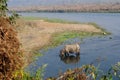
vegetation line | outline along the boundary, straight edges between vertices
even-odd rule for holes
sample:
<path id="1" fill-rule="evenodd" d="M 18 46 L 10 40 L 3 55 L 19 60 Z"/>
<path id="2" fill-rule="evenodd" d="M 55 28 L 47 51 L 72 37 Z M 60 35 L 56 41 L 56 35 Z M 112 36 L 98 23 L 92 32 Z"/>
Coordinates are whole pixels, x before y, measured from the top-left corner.
<path id="1" fill-rule="evenodd" d="M 107 35 L 108 35 L 110 34 L 106 32 L 106 34 L 104 34 L 100 32 L 99 33 L 97 32 L 87 32 L 73 31 L 69 31 L 65 32 L 59 33 L 60 32 L 52 34 L 52 38 L 50 42 L 52 42 L 47 45 L 43 47 L 45 48 L 42 49 L 47 49 L 51 47 L 55 47 L 61 44 L 70 39 L 77 38 L 79 38 L 81 40 L 87 37 L 102 36 L 100 37 Z"/>
<path id="2" fill-rule="evenodd" d="M 75 21 L 61 20 L 63 19 L 53 18 L 51 19 L 47 18 L 35 17 L 22 17 L 23 19 L 28 20 L 42 20 L 47 22 L 58 23 L 62 23 L 66 24 L 64 23 L 69 24 L 82 24 L 82 23 Z"/>

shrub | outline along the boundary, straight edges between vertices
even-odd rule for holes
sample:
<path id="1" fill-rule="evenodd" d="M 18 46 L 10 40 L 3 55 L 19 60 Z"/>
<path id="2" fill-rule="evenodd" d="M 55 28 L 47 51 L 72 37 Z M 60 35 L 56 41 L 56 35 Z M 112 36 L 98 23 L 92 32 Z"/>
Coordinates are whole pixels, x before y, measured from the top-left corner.
<path id="1" fill-rule="evenodd" d="M 0 79 L 4 80 L 8 80 L 14 77 L 11 76 L 13 76 L 13 72 L 21 68 L 23 64 L 22 59 L 22 52 L 20 50 L 20 45 L 19 41 L 16 36 L 17 36 L 16 32 L 14 31 L 10 23 L 9 19 L 0 17 Z"/>

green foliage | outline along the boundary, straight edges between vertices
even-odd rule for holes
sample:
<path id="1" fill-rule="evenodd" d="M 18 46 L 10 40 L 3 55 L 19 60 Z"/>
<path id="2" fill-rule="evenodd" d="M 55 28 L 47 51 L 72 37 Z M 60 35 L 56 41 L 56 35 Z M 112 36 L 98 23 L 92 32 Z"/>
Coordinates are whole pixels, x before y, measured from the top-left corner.
<path id="1" fill-rule="evenodd" d="M 118 63 L 114 65 L 105 73 L 104 72 L 100 78 L 100 80 L 113 80 L 113 77 L 116 78 L 120 79 L 120 62 L 118 62 Z"/>
<path id="2" fill-rule="evenodd" d="M 8 11 L 7 5 L 7 1 L 9 0 L 0 0 L 0 17 L 6 16 L 6 11 Z"/>
<path id="3" fill-rule="evenodd" d="M 38 69 L 35 76 L 35 80 L 44 80 L 42 79 L 44 75 L 44 73 L 43 75 L 44 71 L 45 67 L 46 69 L 47 64 L 44 64 L 43 66 Z"/>
<path id="4" fill-rule="evenodd" d="M 19 15 L 14 12 L 13 11 L 11 16 L 8 16 L 7 12 L 9 11 L 7 7 L 9 6 L 7 4 L 8 0 L 0 0 L 0 17 L 3 17 L 8 18 L 11 24 L 15 23 L 16 18 L 19 18 Z"/>
<path id="5" fill-rule="evenodd" d="M 106 72 L 104 72 L 99 69 L 99 64 L 98 67 L 96 67 L 93 65 L 83 65 L 82 67 L 71 70 L 72 69 L 67 70 L 64 74 L 58 77 L 55 79 L 62 80 L 87 80 L 85 79 L 90 80 L 114 80 L 114 78 L 117 78 L 119 80 L 120 78 L 120 62 L 118 62 L 118 63 L 114 65 Z M 50 79 L 48 78 L 47 80 L 53 80 L 56 78 L 52 78 Z"/>
<path id="6" fill-rule="evenodd" d="M 32 61 L 36 61 L 38 58 L 43 56 L 43 54 L 38 51 L 33 51 L 33 56 Z"/>
<path id="7" fill-rule="evenodd" d="M 17 13 L 13 12 L 14 13 L 10 16 L 9 17 L 10 23 L 12 24 L 16 23 L 16 19 L 20 17 L 19 16 Z"/>
<path id="8" fill-rule="evenodd" d="M 45 67 L 46 69 L 47 64 L 45 64 L 39 68 L 36 72 L 34 76 L 32 76 L 28 73 L 30 72 L 26 72 L 23 70 L 19 70 L 17 71 L 13 74 L 14 80 L 43 80 L 44 72 Z"/>

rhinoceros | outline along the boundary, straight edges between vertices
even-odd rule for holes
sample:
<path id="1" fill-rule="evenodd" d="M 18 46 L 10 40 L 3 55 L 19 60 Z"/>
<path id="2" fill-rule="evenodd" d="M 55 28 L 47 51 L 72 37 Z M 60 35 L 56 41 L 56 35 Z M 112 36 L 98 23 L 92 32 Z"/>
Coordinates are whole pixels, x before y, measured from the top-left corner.
<path id="1" fill-rule="evenodd" d="M 60 56 L 68 56 L 70 54 L 74 54 L 75 53 L 77 55 L 81 54 L 80 53 L 80 48 L 79 43 L 77 43 L 73 44 L 65 45 L 64 48 L 60 50 Z"/>

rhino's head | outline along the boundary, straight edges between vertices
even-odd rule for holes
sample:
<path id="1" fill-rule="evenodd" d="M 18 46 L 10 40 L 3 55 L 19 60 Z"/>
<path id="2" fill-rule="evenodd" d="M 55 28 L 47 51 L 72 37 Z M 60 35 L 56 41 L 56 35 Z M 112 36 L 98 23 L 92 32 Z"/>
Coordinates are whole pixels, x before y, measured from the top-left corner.
<path id="1" fill-rule="evenodd" d="M 65 54 L 65 49 L 61 49 L 60 52 L 60 56 L 64 56 Z"/>

